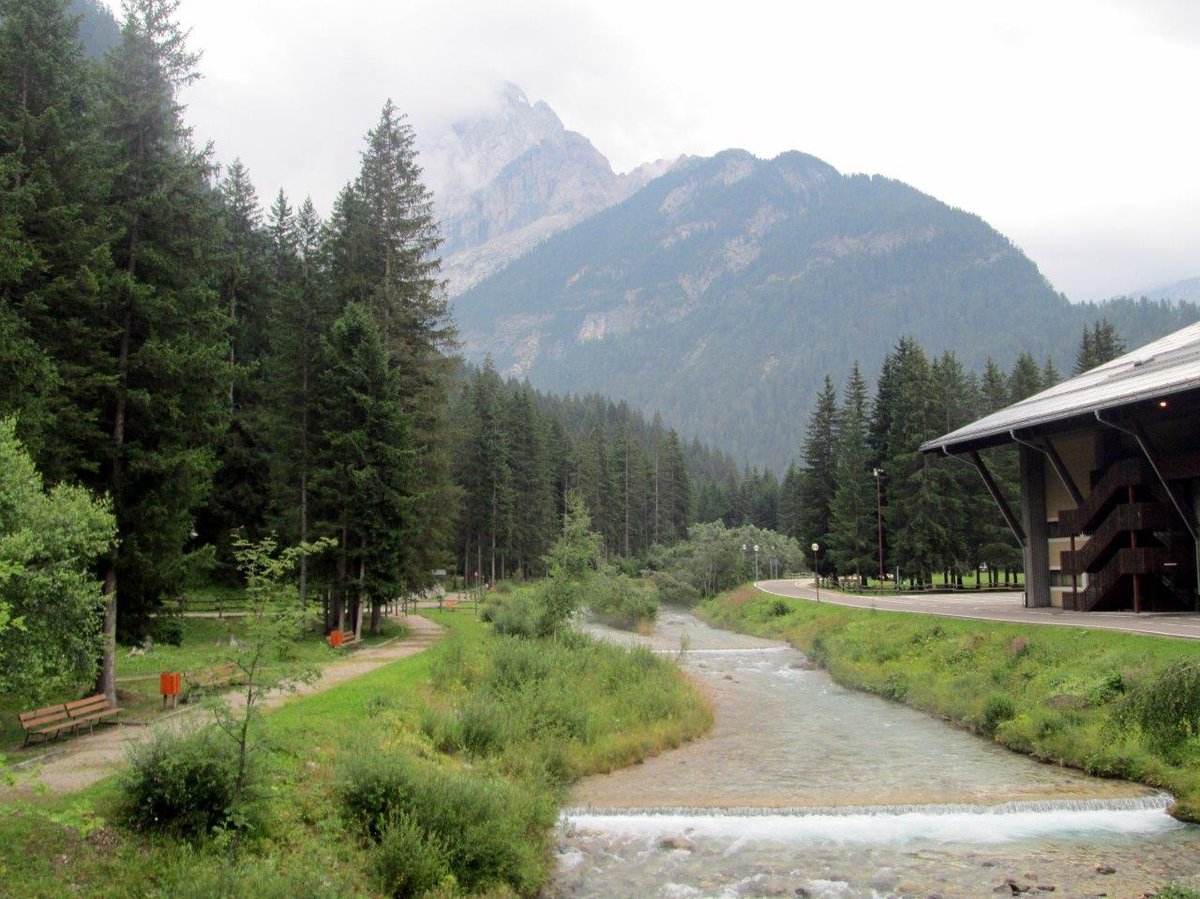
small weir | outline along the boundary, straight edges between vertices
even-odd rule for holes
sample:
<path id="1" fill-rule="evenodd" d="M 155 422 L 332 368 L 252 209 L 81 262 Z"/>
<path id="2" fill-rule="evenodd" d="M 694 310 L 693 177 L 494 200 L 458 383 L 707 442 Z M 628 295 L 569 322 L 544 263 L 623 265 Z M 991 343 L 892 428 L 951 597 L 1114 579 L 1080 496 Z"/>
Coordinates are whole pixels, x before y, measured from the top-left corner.
<path id="1" fill-rule="evenodd" d="M 1010 880 L 1022 889 L 1068 895 L 1139 896 L 1170 880 L 1188 880 L 1200 872 L 1200 829 L 1180 824 L 1165 813 L 1172 797 L 1134 784 L 1097 779 L 1029 759 L 902 706 L 840 688 L 787 645 L 711 629 L 688 613 L 669 611 L 649 639 L 598 628 L 594 632 L 615 642 L 647 644 L 655 653 L 672 654 L 712 696 L 717 720 L 710 736 L 632 767 L 583 781 L 560 819 L 559 873 L 550 896 L 670 897 L 807 896 L 811 897 L 992 896 Z"/>

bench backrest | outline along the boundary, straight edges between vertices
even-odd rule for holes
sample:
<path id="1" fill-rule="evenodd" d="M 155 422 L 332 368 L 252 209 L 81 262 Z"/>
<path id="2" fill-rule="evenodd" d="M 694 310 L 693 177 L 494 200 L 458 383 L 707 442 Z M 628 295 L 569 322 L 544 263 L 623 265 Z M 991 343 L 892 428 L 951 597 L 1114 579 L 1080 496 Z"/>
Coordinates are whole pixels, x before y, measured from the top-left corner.
<path id="1" fill-rule="evenodd" d="M 40 708 L 35 710 L 19 713 L 19 720 L 23 729 L 28 730 L 69 718 L 69 713 L 64 703 L 51 706 Z"/>
<path id="2" fill-rule="evenodd" d="M 112 708 L 104 694 L 98 694 L 86 698 L 65 704 L 66 712 L 72 717 L 82 717 Z"/>

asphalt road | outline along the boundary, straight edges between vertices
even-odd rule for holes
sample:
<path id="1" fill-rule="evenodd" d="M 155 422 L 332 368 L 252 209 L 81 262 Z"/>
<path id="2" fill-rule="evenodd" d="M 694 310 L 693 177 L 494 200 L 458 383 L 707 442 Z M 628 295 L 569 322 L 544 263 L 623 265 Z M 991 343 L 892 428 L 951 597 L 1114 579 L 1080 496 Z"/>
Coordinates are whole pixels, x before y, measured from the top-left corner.
<path id="1" fill-rule="evenodd" d="M 1191 613 L 1075 612 L 1052 608 L 1026 609 L 1022 593 L 959 593 L 882 596 L 860 596 L 840 593 L 822 588 L 819 601 L 855 607 L 939 615 L 964 618 L 1099 629 L 1200 640 L 1200 615 Z M 771 580 L 756 582 L 757 589 L 770 594 L 816 601 L 817 595 L 811 580 Z"/>

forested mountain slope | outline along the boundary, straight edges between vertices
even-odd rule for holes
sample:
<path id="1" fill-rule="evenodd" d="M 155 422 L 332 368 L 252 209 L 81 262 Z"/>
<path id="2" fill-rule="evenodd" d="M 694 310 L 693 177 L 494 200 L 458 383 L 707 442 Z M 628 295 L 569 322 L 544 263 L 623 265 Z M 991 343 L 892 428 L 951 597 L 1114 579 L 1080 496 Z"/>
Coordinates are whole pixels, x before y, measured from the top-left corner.
<path id="1" fill-rule="evenodd" d="M 525 376 L 538 388 L 581 393 L 598 391 L 660 413 L 686 436 L 698 436 L 746 461 L 782 470 L 796 453 L 807 411 L 825 373 L 841 380 L 855 359 L 874 371 L 900 335 L 910 335 L 934 353 L 953 348 L 968 368 L 980 369 L 988 356 L 1008 366 L 1023 349 L 1069 367 L 1082 327 L 1098 315 L 1096 305 L 1073 306 L 1046 281 L 1032 261 L 979 217 L 954 209 L 900 182 L 877 176 L 846 176 L 814 157 L 791 151 L 767 162 L 737 149 L 706 159 L 690 159 L 619 204 L 554 237 L 456 300 L 455 314 L 468 356 L 478 360 L 490 355 L 502 373 Z M 1119 326 L 1132 346 L 1142 338 L 1142 320 L 1166 327 L 1196 311 L 1125 301 Z"/>

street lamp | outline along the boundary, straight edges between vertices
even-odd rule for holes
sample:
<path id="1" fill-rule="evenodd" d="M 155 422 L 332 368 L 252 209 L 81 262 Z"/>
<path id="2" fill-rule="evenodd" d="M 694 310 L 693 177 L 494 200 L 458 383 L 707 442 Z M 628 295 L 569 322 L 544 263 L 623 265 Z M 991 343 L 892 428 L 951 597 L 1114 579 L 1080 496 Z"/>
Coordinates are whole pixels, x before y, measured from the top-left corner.
<path id="1" fill-rule="evenodd" d="M 883 542 L 881 507 L 881 479 L 883 472 L 882 468 L 875 467 L 873 473 L 876 481 L 877 495 L 877 518 L 878 552 L 879 578 L 881 588 L 882 588 L 884 579 Z"/>
<path id="2" fill-rule="evenodd" d="M 816 542 L 812 542 L 811 547 L 814 554 L 814 563 L 813 567 L 816 590 L 816 598 L 819 603 L 820 600 L 819 592 L 820 586 L 820 578 L 817 561 L 817 556 L 819 549 L 819 544 Z"/>
<path id="3" fill-rule="evenodd" d="M 753 547 L 755 558 L 755 581 L 757 582 L 759 578 L 759 560 L 758 562 L 759 545 L 755 544 Z"/>

